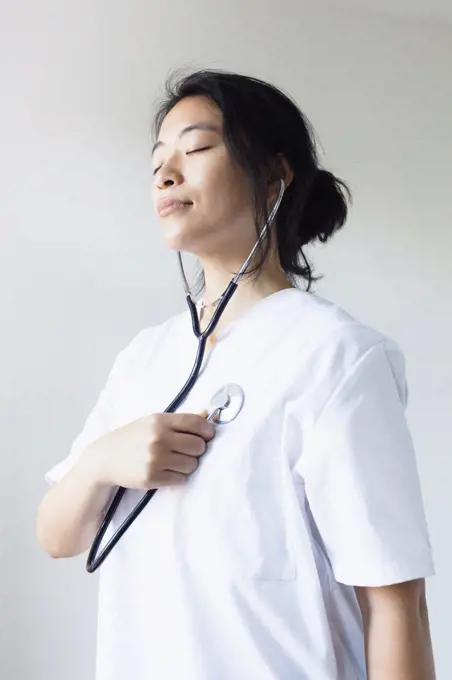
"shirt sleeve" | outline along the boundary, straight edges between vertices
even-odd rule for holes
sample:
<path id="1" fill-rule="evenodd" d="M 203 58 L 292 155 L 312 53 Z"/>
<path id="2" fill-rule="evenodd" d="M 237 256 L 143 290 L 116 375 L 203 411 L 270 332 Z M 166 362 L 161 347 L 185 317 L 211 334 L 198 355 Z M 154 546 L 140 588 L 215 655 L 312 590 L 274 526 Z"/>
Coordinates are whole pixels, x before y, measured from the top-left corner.
<path id="1" fill-rule="evenodd" d="M 121 394 L 123 377 L 131 360 L 135 357 L 142 344 L 149 339 L 149 329 L 145 329 L 138 334 L 117 356 L 110 371 L 105 384 L 99 395 L 95 404 L 88 416 L 81 431 L 73 442 L 69 455 L 52 467 L 45 475 L 46 482 L 50 485 L 58 483 L 70 470 L 82 454 L 92 443 L 105 434 L 113 430 L 117 425 L 117 398 Z"/>
<path id="2" fill-rule="evenodd" d="M 313 518 L 318 528 L 336 580 L 341 583 L 354 586 L 383 586 L 433 575 L 434 569 L 414 449 L 405 415 L 407 395 L 404 358 L 398 347 L 390 341 L 382 341 L 372 347 L 359 359 L 333 392 L 307 438 L 305 450 L 298 463 L 298 470 L 304 479 L 306 495 Z"/>

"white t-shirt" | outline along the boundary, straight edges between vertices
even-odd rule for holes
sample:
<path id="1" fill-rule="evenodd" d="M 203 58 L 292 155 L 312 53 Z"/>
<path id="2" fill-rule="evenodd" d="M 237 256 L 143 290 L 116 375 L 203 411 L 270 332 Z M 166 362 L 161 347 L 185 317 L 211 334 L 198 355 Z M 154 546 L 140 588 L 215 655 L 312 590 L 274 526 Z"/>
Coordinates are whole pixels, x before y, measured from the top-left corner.
<path id="1" fill-rule="evenodd" d="M 362 621 L 353 586 L 380 586 L 432 575 L 433 567 L 413 447 L 405 417 L 406 388 L 403 356 L 395 343 L 359 323 L 335 305 L 311 294 L 290 288 L 268 296 L 223 332 L 206 361 L 199 379 L 180 411 L 198 412 L 207 407 L 213 394 L 225 383 L 238 383 L 245 392 L 244 409 L 232 423 L 220 426 L 199 467 L 185 486 L 160 489 L 102 566 L 100 578 L 97 680 L 365 680 Z M 188 311 L 155 328 L 144 329 L 116 359 L 107 383 L 68 458 L 47 474 L 53 484 L 64 475 L 84 449 L 101 434 L 147 414 L 163 411 L 180 389 L 191 369 L 197 346 Z M 142 494 L 128 490 L 114 520 L 115 529 Z"/>

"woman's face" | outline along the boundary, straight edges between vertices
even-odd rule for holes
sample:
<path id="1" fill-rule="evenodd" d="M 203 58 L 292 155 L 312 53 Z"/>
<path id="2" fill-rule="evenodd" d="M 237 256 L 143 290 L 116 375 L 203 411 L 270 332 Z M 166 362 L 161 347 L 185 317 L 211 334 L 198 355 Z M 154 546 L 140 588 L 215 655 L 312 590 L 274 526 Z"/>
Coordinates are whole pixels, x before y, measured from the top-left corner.
<path id="1" fill-rule="evenodd" d="M 222 112 L 208 99 L 201 96 L 184 98 L 165 117 L 153 152 L 152 163 L 154 173 L 153 200 L 166 243 L 170 248 L 192 253 L 200 257 L 222 256 L 226 259 L 244 258 L 252 248 L 256 237 L 252 208 L 251 187 L 243 171 L 231 157 L 224 142 L 222 131 Z"/>

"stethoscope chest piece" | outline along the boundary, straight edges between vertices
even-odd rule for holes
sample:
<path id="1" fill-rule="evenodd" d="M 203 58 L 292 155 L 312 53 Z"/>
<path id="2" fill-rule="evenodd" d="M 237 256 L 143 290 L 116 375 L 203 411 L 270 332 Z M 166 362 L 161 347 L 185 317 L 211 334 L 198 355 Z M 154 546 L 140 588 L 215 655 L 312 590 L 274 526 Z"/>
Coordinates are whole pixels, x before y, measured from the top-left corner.
<path id="1" fill-rule="evenodd" d="M 178 258 L 195 336 L 198 340 L 198 349 L 192 370 L 184 385 L 165 410 L 165 413 L 174 413 L 189 395 L 199 376 L 202 368 L 207 340 L 214 331 L 239 282 L 245 274 L 258 248 L 265 238 L 281 203 L 285 190 L 285 183 L 282 178 L 279 194 L 267 221 L 250 253 L 239 271 L 234 276 L 220 298 L 214 302 L 214 313 L 207 326 L 202 332 L 200 328 L 198 309 L 191 294 L 184 270 L 180 251 Z M 111 522 L 126 491 L 125 487 L 119 487 L 105 513 L 89 552 L 87 563 L 87 571 L 92 574 L 104 561 L 124 534 L 147 505 L 156 492 L 157 488 L 148 489 L 113 534 L 106 545 L 101 549 L 102 541 Z M 224 385 L 213 397 L 208 419 L 220 425 L 229 423 L 234 420 L 243 408 L 245 398 L 243 390 L 236 384 L 230 383 Z"/>
<path id="2" fill-rule="evenodd" d="M 239 385 L 232 383 L 228 383 L 223 386 L 212 398 L 210 405 L 208 420 L 213 421 L 218 424 L 227 424 L 234 420 L 241 411 L 243 407 L 245 398 L 243 390 Z"/>

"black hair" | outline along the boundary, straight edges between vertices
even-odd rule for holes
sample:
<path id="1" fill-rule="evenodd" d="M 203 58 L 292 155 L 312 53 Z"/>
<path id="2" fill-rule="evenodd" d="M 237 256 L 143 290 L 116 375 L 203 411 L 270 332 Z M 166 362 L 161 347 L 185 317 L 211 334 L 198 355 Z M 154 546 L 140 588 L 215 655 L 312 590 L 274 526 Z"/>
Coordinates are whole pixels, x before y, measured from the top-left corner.
<path id="1" fill-rule="evenodd" d="M 217 70 L 202 70 L 187 74 L 177 72 L 169 77 L 165 86 L 165 96 L 158 106 L 154 121 L 154 133 L 157 138 L 164 118 L 179 101 L 190 96 L 205 96 L 217 105 L 223 115 L 223 134 L 228 151 L 243 169 L 253 188 L 255 223 L 258 234 L 268 218 L 268 183 L 281 177 L 282 167 L 278 168 L 278 158 L 284 157 L 293 171 L 293 180 L 287 188 L 272 229 L 276 229 L 276 237 L 279 259 L 286 276 L 294 284 L 299 277 L 306 279 L 308 291 L 315 279 L 312 266 L 303 249 L 307 244 L 317 241 L 324 243 L 345 223 L 351 194 L 346 184 L 328 171 L 320 167 L 314 130 L 307 118 L 291 98 L 273 85 L 249 76 Z M 272 245 L 268 238 L 261 249 L 259 261 L 250 271 L 251 276 L 258 274 L 268 257 Z"/>

